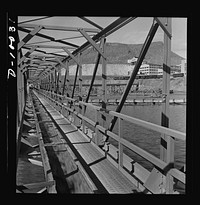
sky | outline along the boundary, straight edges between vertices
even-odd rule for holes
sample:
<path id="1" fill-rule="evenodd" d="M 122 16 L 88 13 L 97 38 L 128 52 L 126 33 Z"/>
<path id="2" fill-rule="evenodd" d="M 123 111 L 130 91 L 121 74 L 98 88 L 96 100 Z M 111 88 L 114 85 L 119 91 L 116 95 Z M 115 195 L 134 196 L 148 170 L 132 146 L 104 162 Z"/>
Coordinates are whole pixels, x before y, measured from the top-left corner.
<path id="1" fill-rule="evenodd" d="M 113 33 L 106 38 L 108 42 L 113 42 L 131 44 L 138 44 L 143 43 L 153 22 L 153 18 L 149 17 L 138 17 L 129 23 Z M 184 58 L 187 58 L 187 18 L 179 18 L 175 17 L 177 18 L 172 18 L 172 36 L 171 47 L 172 51 Z M 30 22 L 30 24 L 38 24 L 53 25 L 77 27 L 90 28 L 94 28 L 94 27 L 81 19 L 77 17 L 67 17 L 61 16 L 63 17 L 52 17 L 41 20 Z M 73 32 L 45 30 L 41 30 L 40 33 L 52 36 L 57 39 L 60 38 L 64 38 L 74 36 L 78 36 L 82 35 L 78 32 Z M 117 19 L 119 17 L 90 17 L 86 17 L 98 24 L 104 28 Z M 154 41 L 163 41 L 164 35 L 163 30 L 159 27 L 153 40 Z M 18 16 L 18 23 L 32 19 L 41 18 L 41 16 Z M 75 38 L 77 39 L 67 40 L 67 41 L 78 45 L 82 45 L 87 40 L 84 38 Z M 27 43 L 32 43 L 40 41 L 44 41 L 46 39 L 36 36 Z M 20 32 L 20 39 L 25 37 L 26 33 Z M 92 34 L 91 32 L 87 34 Z"/>

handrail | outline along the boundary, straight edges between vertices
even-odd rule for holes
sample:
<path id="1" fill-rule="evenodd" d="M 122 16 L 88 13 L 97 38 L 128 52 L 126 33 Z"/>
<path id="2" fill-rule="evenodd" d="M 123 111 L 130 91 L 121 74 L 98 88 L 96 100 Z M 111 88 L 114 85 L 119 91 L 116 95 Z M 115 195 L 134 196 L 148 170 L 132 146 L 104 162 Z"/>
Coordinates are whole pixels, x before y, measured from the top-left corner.
<path id="1" fill-rule="evenodd" d="M 104 134 L 107 135 L 121 143 L 123 145 L 139 155 L 162 170 L 166 168 L 168 164 L 162 160 L 156 157 L 150 153 L 137 146 L 130 142 L 125 139 L 121 138 L 116 134 L 108 130 L 104 127 L 94 122 L 80 113 L 76 112 L 65 105 L 58 103 L 61 105 L 65 108 L 71 112 L 74 112 L 78 117 L 87 122 L 93 126 L 94 126 Z M 186 134 L 169 128 L 163 127 L 159 125 L 135 118 L 119 113 L 105 109 L 102 108 L 82 101 L 80 101 L 67 97 L 69 100 L 73 100 L 76 105 L 77 105 L 81 104 L 92 108 L 100 112 L 104 112 L 117 117 L 122 120 L 126 120 L 127 121 L 144 127 L 158 132 L 166 134 L 177 139 L 186 140 Z M 168 172 L 169 174 L 180 181 L 185 184 L 185 174 L 175 168 L 171 168 Z M 50 99 L 51 98 L 43 93 L 42 94 Z M 57 95 L 59 94 L 54 94 Z"/>
<path id="2" fill-rule="evenodd" d="M 125 115 L 121 113 L 117 113 L 117 112 L 106 109 L 102 109 L 101 107 L 96 106 L 89 103 L 86 103 L 82 101 L 79 101 L 79 103 L 90 107 L 99 111 L 104 111 L 109 114 L 113 116 L 115 116 L 122 119 L 127 121 L 144 127 L 161 133 L 172 136 L 172 137 L 183 140 L 186 140 L 186 134 L 182 132 L 174 130 L 173 129 L 164 127 L 153 123 L 142 120 L 129 116 Z"/>

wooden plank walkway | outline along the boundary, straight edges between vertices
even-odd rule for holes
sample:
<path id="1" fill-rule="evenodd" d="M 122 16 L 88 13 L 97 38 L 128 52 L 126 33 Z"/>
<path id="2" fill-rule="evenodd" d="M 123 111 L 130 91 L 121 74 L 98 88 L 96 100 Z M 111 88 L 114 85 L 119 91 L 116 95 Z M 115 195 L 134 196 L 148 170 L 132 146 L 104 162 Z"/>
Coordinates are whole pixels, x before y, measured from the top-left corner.
<path id="1" fill-rule="evenodd" d="M 88 139 L 73 125 L 61 114 L 46 101 L 43 96 L 39 95 L 34 92 L 42 104 L 43 104 L 47 111 L 55 121 L 65 135 L 65 140 L 73 146 L 74 150 L 76 150 L 78 154 L 77 159 L 81 161 L 82 159 L 87 165 L 88 169 L 92 170 L 93 173 L 107 191 L 109 193 L 134 193 L 138 191 L 135 185 L 126 178 L 99 150 L 90 142 L 89 137 Z M 92 179 L 93 177 L 89 175 Z"/>

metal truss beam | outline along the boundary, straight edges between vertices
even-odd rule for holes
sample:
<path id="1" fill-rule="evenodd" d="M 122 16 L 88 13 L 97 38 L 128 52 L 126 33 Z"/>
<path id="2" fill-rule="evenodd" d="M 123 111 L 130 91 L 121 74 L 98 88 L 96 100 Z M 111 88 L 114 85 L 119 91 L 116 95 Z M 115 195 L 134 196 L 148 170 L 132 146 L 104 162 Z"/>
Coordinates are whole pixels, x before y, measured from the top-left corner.
<path id="1" fill-rule="evenodd" d="M 64 46 L 60 46 L 46 45 L 26 45 L 26 47 L 30 47 L 35 46 L 38 48 L 49 48 L 58 49 L 62 49 L 63 47 Z M 76 49 L 73 47 L 65 47 L 68 49 Z"/>
<path id="2" fill-rule="evenodd" d="M 61 64 L 65 69 L 66 67 L 66 66 L 60 59 L 56 57 L 57 63 L 58 61 L 60 65 Z"/>
<path id="3" fill-rule="evenodd" d="M 105 37 L 109 35 L 120 28 L 125 25 L 137 17 L 121 17 L 119 18 L 109 25 L 94 36 L 91 38 L 90 38 L 93 42 L 97 42 L 98 41 L 103 37 Z M 71 53 L 69 51 L 67 58 L 66 56 L 62 61 L 64 61 L 72 59 L 79 53 L 83 52 L 86 49 L 91 46 L 90 42 L 88 41 L 81 46 L 78 46 L 64 41 L 56 40 L 53 38 L 46 35 L 37 33 L 36 35 L 37 35 L 44 38 L 50 39 L 51 41 L 63 43 L 69 45 L 76 47 L 77 47 L 77 49 Z M 29 30 L 24 28 L 20 28 L 18 29 L 25 32 L 29 32 Z M 61 56 L 63 55 L 54 54 L 54 55 Z M 81 30 L 78 28 L 76 28 L 78 32 L 78 29 Z M 76 63 L 78 62 L 74 59 Z M 84 31 L 88 31 L 87 29 Z M 51 54 L 53 53 L 48 53 Z M 73 54 L 71 55 L 69 54 Z M 71 56 L 73 55 L 73 57 Z"/>
<path id="4" fill-rule="evenodd" d="M 95 66 L 94 68 L 92 77 L 90 85 L 87 96 L 85 102 L 87 103 L 89 99 L 90 94 L 92 89 L 92 85 L 93 86 L 97 71 L 99 63 L 101 56 L 101 55 L 102 54 L 98 53 Z M 100 48 L 104 47 L 103 46 L 104 41 L 102 39 L 101 42 Z"/>
<path id="5" fill-rule="evenodd" d="M 54 41 L 65 40 L 67 40 L 79 38 L 83 38 L 82 34 L 81 36 L 77 36 L 64 38 L 58 39 L 54 39 Z M 51 40 L 49 41 L 40 41 L 27 44 L 27 45 L 31 45 L 43 43 L 47 43 L 52 42 Z M 94 36 L 94 34 L 90 34 L 89 36 Z"/>
<path id="6" fill-rule="evenodd" d="M 102 27 L 90 20 L 85 17 L 78 17 L 85 21 L 96 27 L 101 30 L 103 30 L 103 27 Z"/>
<path id="7" fill-rule="evenodd" d="M 56 40 L 56 39 L 47 35 L 39 33 L 35 34 L 35 35 L 43 38 L 48 39 L 54 42 L 58 42 L 63 44 L 72 46 L 76 48 L 80 47 L 79 46 L 72 43 L 71 43 L 64 41 L 60 40 Z M 28 33 L 30 32 L 30 30 L 23 28 L 18 27 L 18 30 Z"/>
<path id="8" fill-rule="evenodd" d="M 66 61 L 65 69 L 66 67 L 64 81 L 63 86 L 62 95 L 64 95 L 65 88 L 66 82 L 67 79 L 67 85 L 68 87 L 69 78 L 68 80 L 69 76 L 69 72 L 68 61 Z"/>
<path id="9" fill-rule="evenodd" d="M 63 46 L 63 50 L 76 62 L 80 67 L 80 64 L 77 58 L 69 51 L 64 47 Z"/>
<path id="10" fill-rule="evenodd" d="M 168 29 L 170 28 L 166 25 L 168 25 L 167 20 L 167 18 L 162 18 L 164 17 L 160 18 L 162 17 L 154 17 L 154 18 L 158 23 L 160 26 L 171 40 L 172 34 L 171 33 L 171 29 Z"/>
<path id="11" fill-rule="evenodd" d="M 77 64 L 77 66 L 75 76 L 73 88 L 71 96 L 72 99 L 74 96 L 74 95 L 76 84 L 78 72 L 79 66 L 79 64 Z"/>
<path id="12" fill-rule="evenodd" d="M 20 68 L 21 73 L 23 70 L 24 69 L 28 66 L 27 65 L 25 62 Z"/>
<path id="13" fill-rule="evenodd" d="M 27 35 L 25 35 L 27 36 L 23 38 L 22 41 L 21 40 L 18 44 L 18 50 L 24 45 L 32 38 L 35 36 L 33 35 L 36 35 L 42 28 L 42 26 L 38 25 L 40 26 L 35 25 L 37 26 L 33 27 L 35 29 L 33 30 Z"/>
<path id="14" fill-rule="evenodd" d="M 30 49 L 31 50 L 27 52 L 23 57 L 18 60 L 18 65 L 24 61 L 34 50 L 35 52 L 36 46 L 34 46 Z"/>
<path id="15" fill-rule="evenodd" d="M 87 103 L 89 99 L 92 88 L 92 86 L 93 86 L 97 71 L 99 62 L 101 57 L 100 53 L 98 53 L 96 63 L 94 68 L 92 77 L 90 85 L 87 96 L 85 102 Z"/>
<path id="16" fill-rule="evenodd" d="M 91 42 L 90 43 L 97 51 L 98 52 L 101 54 L 104 59 L 106 59 L 106 57 L 100 48 L 90 37 L 83 29 L 79 29 L 80 33 L 89 41 L 87 42 Z"/>
<path id="17" fill-rule="evenodd" d="M 94 36 L 93 35 L 92 40 L 96 42 L 100 40 L 102 37 L 103 36 L 105 37 L 109 35 L 113 32 L 120 28 L 122 27 L 120 25 L 124 26 L 125 25 L 134 19 L 136 17 L 121 17 L 119 18 L 115 21 L 109 25 L 101 31 Z M 82 52 L 90 46 L 90 42 L 86 41 L 88 42 L 85 43 L 74 51 L 71 53 L 75 56 L 80 52 Z M 69 55 L 65 60 L 70 60 L 71 57 Z M 117 26 L 117 29 L 116 28 Z"/>
<path id="18" fill-rule="evenodd" d="M 46 54 L 46 52 L 38 49 L 35 49 L 35 51 L 45 54 Z M 29 50 L 30 48 L 31 47 L 27 47 L 25 44 L 22 48 L 22 49 L 26 49 Z"/>
<path id="19" fill-rule="evenodd" d="M 42 25 L 42 29 L 53 30 L 68 31 L 78 31 L 79 28 L 73 27 L 56 26 L 49 25 Z M 22 24 L 18 25 L 18 27 L 33 28 L 37 26 L 36 24 Z M 85 28 L 83 29 L 87 32 L 98 33 L 100 30 L 99 29 L 89 28 Z"/>
<path id="20" fill-rule="evenodd" d="M 18 22 L 18 24 L 22 24 L 34 21 L 36 21 L 48 18 L 52 17 L 54 16 L 45 16 L 47 17 L 36 18 L 38 19 L 33 19 L 21 22 Z"/>

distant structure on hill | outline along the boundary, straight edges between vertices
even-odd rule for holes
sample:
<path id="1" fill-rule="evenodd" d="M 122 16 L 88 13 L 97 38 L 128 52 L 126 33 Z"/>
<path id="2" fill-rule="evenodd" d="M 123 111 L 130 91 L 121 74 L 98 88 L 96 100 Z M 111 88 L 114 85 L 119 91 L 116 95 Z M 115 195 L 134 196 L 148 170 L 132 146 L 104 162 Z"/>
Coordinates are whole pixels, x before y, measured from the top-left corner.
<path id="1" fill-rule="evenodd" d="M 148 63 L 144 61 L 143 61 L 141 66 L 140 67 L 138 74 L 139 75 L 145 76 L 146 75 L 163 75 L 163 65 L 160 64 Z M 182 74 L 186 75 L 187 68 L 187 64 L 185 59 L 183 59 L 182 61 L 181 59 L 181 64 L 175 65 L 171 65 L 171 74 L 184 73 Z M 128 73 L 129 76 L 131 72 L 135 65 L 137 61 L 138 57 L 133 56 L 133 58 L 132 59 L 128 59 L 127 62 L 132 65 L 132 68 Z"/>

